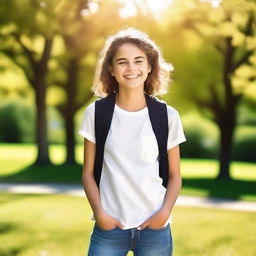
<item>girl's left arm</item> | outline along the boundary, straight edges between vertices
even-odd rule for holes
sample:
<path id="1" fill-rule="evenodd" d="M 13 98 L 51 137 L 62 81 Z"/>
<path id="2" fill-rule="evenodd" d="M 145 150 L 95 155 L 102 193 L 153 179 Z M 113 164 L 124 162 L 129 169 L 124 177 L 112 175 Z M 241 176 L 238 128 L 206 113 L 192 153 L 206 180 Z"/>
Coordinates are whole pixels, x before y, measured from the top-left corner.
<path id="1" fill-rule="evenodd" d="M 181 188 L 182 182 L 181 176 L 180 173 L 180 154 L 179 145 L 176 146 L 168 150 L 169 170 L 169 176 L 167 189 L 164 201 L 161 210 L 163 214 L 169 217 L 170 214 L 179 194 Z"/>

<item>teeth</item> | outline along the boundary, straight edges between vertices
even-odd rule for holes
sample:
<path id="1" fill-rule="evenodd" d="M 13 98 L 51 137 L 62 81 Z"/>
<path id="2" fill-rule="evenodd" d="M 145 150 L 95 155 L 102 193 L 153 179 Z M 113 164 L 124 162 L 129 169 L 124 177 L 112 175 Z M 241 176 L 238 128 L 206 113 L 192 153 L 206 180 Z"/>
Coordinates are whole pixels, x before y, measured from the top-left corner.
<path id="1" fill-rule="evenodd" d="M 128 76 L 124 76 L 129 79 L 130 78 L 136 78 L 140 75 L 126 75 Z"/>

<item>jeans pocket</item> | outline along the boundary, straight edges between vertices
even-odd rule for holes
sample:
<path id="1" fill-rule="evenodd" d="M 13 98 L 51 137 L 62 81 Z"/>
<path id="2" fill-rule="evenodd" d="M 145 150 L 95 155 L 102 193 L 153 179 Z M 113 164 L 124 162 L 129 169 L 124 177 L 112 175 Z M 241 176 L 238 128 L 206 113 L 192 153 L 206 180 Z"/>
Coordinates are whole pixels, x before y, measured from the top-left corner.
<path id="1" fill-rule="evenodd" d="M 96 224 L 95 223 L 95 228 L 101 231 L 105 232 L 109 232 L 114 230 L 118 228 L 118 226 L 115 226 L 114 228 L 107 230 L 101 228 Z"/>
<path id="2" fill-rule="evenodd" d="M 154 231 L 162 231 L 166 230 L 169 226 L 169 224 L 167 224 L 167 225 L 159 229 L 155 229 L 147 226 L 146 228 L 149 230 Z"/>

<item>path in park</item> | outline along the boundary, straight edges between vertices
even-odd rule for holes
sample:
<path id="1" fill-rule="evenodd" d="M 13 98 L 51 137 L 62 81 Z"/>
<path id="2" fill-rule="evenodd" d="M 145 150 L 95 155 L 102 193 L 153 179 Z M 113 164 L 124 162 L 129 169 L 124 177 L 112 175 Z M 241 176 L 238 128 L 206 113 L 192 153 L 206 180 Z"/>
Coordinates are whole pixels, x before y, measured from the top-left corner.
<path id="1" fill-rule="evenodd" d="M 3 191 L 17 193 L 26 193 L 49 194 L 67 194 L 77 196 L 85 196 L 85 194 L 82 185 L 61 184 L 47 183 L 0 183 L 0 191 Z M 213 208 L 228 209 L 232 210 L 249 211 L 256 211 L 256 202 L 248 202 L 236 200 L 221 199 L 215 198 L 200 197 L 192 196 L 185 196 L 181 195 L 177 200 L 176 205 L 185 206 L 202 207 Z"/>

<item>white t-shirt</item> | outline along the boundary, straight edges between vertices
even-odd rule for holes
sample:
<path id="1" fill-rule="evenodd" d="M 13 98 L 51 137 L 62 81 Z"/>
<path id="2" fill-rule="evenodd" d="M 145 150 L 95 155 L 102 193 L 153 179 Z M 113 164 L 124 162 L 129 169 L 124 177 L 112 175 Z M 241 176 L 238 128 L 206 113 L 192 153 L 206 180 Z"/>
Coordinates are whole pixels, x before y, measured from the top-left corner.
<path id="1" fill-rule="evenodd" d="M 115 105 L 111 126 L 106 140 L 101 178 L 100 183 L 100 196 L 102 205 L 106 213 L 116 218 L 124 225 L 126 229 L 137 227 L 161 208 L 164 198 L 167 189 L 162 185 L 162 179 L 159 175 L 158 148 L 157 141 L 150 121 L 147 107 L 139 111 L 131 112 L 122 109 L 117 105 Z M 167 106 L 168 115 L 169 131 L 167 148 L 170 149 L 180 143 L 186 141 L 178 112 L 172 106 Z M 94 112 L 95 110 L 95 103 L 91 103 L 86 109 L 84 113 L 84 119 L 79 134 L 95 144 Z M 171 223 L 171 215 L 165 224 Z"/>

